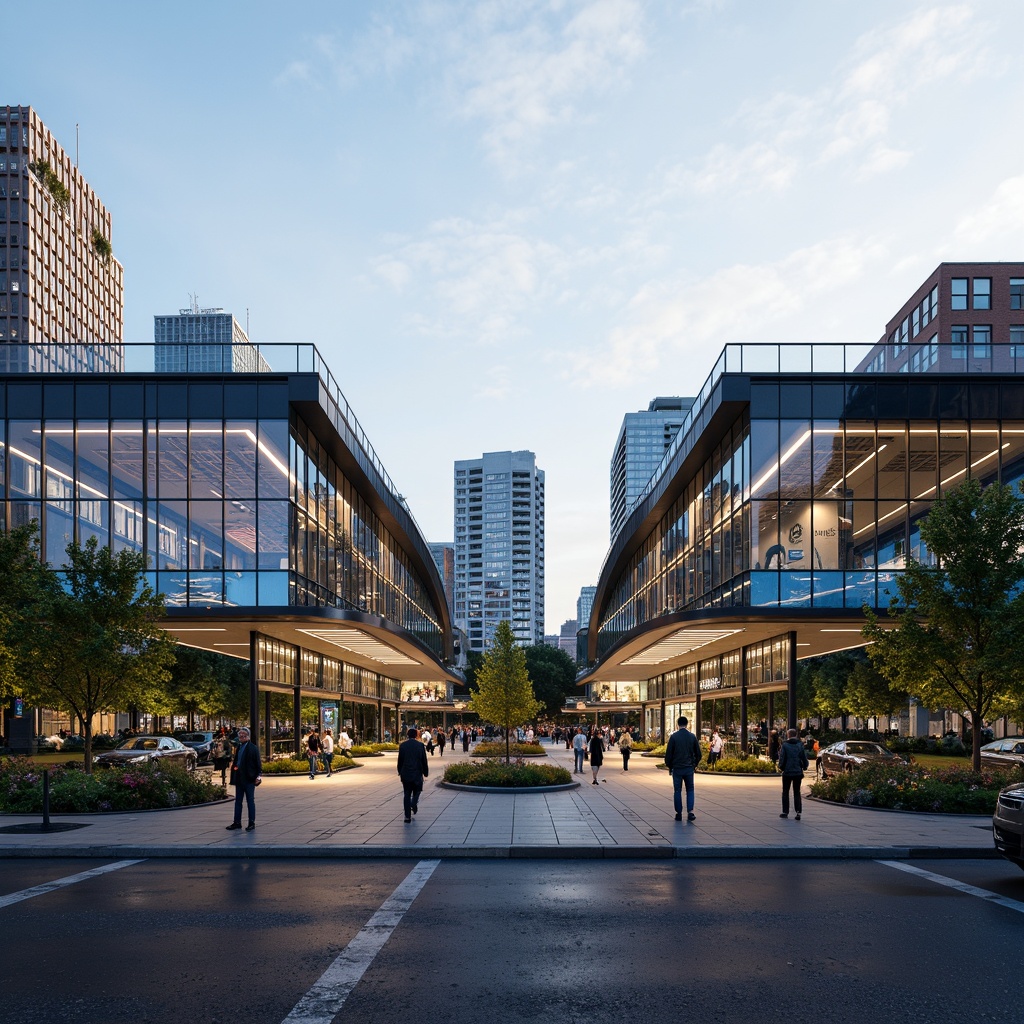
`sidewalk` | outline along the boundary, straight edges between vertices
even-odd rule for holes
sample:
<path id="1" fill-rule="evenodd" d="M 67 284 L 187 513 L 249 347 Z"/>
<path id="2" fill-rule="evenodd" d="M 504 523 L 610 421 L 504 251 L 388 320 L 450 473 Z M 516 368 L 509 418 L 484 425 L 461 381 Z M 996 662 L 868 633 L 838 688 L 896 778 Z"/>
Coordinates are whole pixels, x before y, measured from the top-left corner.
<path id="1" fill-rule="evenodd" d="M 695 823 L 674 821 L 670 780 L 653 760 L 634 754 L 627 774 L 616 751 L 607 754 L 599 786 L 593 786 L 588 765 L 577 789 L 543 794 L 473 793 L 446 789 L 438 784 L 445 764 L 466 758 L 449 750 L 443 757 L 434 754 L 417 816 L 405 825 L 394 753 L 364 760 L 361 768 L 315 778 L 266 776 L 257 793 L 257 828 L 253 833 L 225 831 L 231 820 L 231 804 L 144 813 L 52 816 L 53 823 L 78 822 L 86 825 L 70 831 L 28 834 L 0 833 L 0 858 L 29 856 L 124 857 L 286 857 L 698 858 L 789 857 L 887 858 L 995 856 L 989 817 L 925 815 L 823 804 L 805 798 L 803 820 L 781 819 L 780 779 L 697 775 Z M 570 751 L 546 744 L 551 762 L 573 769 Z M 40 821 L 38 817 L 3 816 L 0 827 Z"/>

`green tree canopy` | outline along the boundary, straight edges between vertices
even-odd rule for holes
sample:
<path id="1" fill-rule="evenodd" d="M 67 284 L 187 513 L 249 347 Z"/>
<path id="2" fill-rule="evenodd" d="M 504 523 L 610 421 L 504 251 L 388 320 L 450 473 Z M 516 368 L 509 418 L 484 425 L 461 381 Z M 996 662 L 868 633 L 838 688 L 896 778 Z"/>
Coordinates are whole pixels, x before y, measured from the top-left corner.
<path id="1" fill-rule="evenodd" d="M 979 771 L 981 735 L 985 717 L 999 714 L 1018 696 L 1021 685 L 1019 641 L 1024 623 L 1024 505 L 1013 488 L 995 482 L 984 489 L 977 480 L 968 480 L 938 499 L 920 527 L 921 538 L 936 562 L 929 565 L 911 558 L 897 580 L 898 592 L 888 612 L 896 627 L 887 630 L 869 608 L 865 610 L 868 620 L 863 634 L 874 643 L 867 651 L 872 663 L 890 684 L 904 689 L 928 707 L 967 711 L 973 731 L 973 767 Z"/>
<path id="2" fill-rule="evenodd" d="M 844 712 L 866 719 L 880 716 L 889 717 L 900 712 L 907 705 L 908 693 L 897 685 L 891 685 L 869 660 L 866 652 L 856 651 L 854 655 L 852 668 L 847 679 L 845 691 L 839 703 Z"/>
<path id="3" fill-rule="evenodd" d="M 576 695 L 576 663 L 565 651 L 543 644 L 525 647 L 526 665 L 534 696 L 538 700 L 545 715 L 552 717 L 563 713 L 566 698 Z"/>
<path id="4" fill-rule="evenodd" d="M 502 620 L 496 628 L 493 646 L 485 654 L 476 676 L 477 690 L 469 701 L 468 709 L 479 715 L 481 719 L 503 727 L 506 739 L 506 760 L 509 760 L 510 731 L 513 726 L 533 718 L 541 706 L 534 696 L 528 672 L 525 650 L 517 643 L 508 620 Z"/>
<path id="5" fill-rule="evenodd" d="M 33 630 L 26 686 L 31 698 L 40 704 L 64 710 L 77 717 L 83 728 L 86 772 L 92 769 L 92 719 L 97 713 L 145 703 L 146 692 L 167 682 L 174 659 L 174 645 L 157 623 L 164 612 L 164 602 L 144 581 L 145 555 L 125 549 L 114 554 L 91 537 L 84 547 L 74 543 L 67 546 L 67 565 L 60 571 L 65 585 L 52 587 L 40 607 L 45 627 Z"/>

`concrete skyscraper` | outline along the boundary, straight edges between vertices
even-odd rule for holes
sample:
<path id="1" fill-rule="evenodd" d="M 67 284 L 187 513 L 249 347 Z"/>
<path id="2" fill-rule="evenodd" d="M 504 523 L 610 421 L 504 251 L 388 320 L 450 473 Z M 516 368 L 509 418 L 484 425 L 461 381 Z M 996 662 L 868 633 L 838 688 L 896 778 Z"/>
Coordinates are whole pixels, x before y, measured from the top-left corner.
<path id="1" fill-rule="evenodd" d="M 454 622 L 468 634 L 470 649 L 481 652 L 489 648 L 499 621 L 508 620 L 518 641 L 525 646 L 544 642 L 544 473 L 537 468 L 535 454 L 529 451 L 485 453 L 480 459 L 455 461 L 455 593 Z"/>
<path id="2" fill-rule="evenodd" d="M 0 105 L 0 369 L 12 372 L 76 370 L 119 370 L 123 368 L 123 270 L 111 249 L 112 221 L 109 213 L 70 157 L 31 107 Z"/>
<path id="3" fill-rule="evenodd" d="M 266 372 L 270 368 L 259 352 L 250 342 L 246 332 L 233 316 L 220 308 L 199 308 L 195 302 L 192 307 L 180 310 L 176 315 L 158 315 L 154 317 L 155 367 L 156 372 Z"/>
<path id="4" fill-rule="evenodd" d="M 625 414 L 612 456 L 610 474 L 610 533 L 613 540 L 625 522 L 630 508 L 642 493 L 654 472 L 660 464 L 693 403 L 694 398 L 660 397 L 651 401 L 648 410 Z"/>

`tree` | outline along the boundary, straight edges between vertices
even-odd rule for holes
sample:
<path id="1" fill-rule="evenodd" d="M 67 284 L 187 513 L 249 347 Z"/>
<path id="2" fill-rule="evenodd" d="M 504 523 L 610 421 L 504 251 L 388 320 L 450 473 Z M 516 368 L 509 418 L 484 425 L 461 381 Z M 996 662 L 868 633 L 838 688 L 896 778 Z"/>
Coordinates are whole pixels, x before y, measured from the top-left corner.
<path id="1" fill-rule="evenodd" d="M 144 582 L 145 555 L 125 549 L 114 554 L 91 537 L 84 547 L 74 543 L 67 546 L 67 562 L 61 573 L 65 585 L 51 588 L 40 606 L 45 627 L 34 630 L 26 685 L 32 698 L 41 704 L 66 710 L 82 723 L 86 772 L 92 771 L 92 721 L 96 714 L 142 703 L 147 689 L 167 682 L 174 659 L 174 645 L 157 623 L 164 613 L 164 601 Z"/>
<path id="2" fill-rule="evenodd" d="M 226 687 L 221 684 L 211 663 L 212 654 L 193 648 L 178 646 L 166 693 L 171 712 L 185 712 L 188 716 L 190 729 L 194 728 L 194 719 L 197 714 L 210 716 L 215 715 L 223 709 L 227 699 Z"/>
<path id="3" fill-rule="evenodd" d="M 906 707 L 908 699 L 907 692 L 894 685 L 890 686 L 889 682 L 868 659 L 867 654 L 859 651 L 854 655 L 854 663 L 847 680 L 845 691 L 839 703 L 841 708 L 846 712 L 864 719 L 881 716 L 890 717 Z"/>
<path id="4" fill-rule="evenodd" d="M 506 740 L 506 761 L 510 760 L 510 731 L 513 725 L 531 719 L 542 706 L 535 700 L 526 664 L 526 652 L 516 641 L 508 620 L 502 620 L 496 628 L 493 646 L 484 656 L 476 675 L 477 690 L 469 702 L 468 709 L 487 721 L 502 726 Z"/>
<path id="5" fill-rule="evenodd" d="M 31 666 L 31 650 L 37 634 L 42 613 L 41 609 L 48 595 L 56 590 L 58 584 L 48 566 L 40 560 L 37 522 L 33 521 L 28 525 L 12 528 L 8 533 L 0 533 L 0 578 L 3 582 L 0 592 L 0 698 L 4 699 L 20 691 L 22 679 Z"/>
<path id="6" fill-rule="evenodd" d="M 546 716 L 553 717 L 564 712 L 565 700 L 576 692 L 576 663 L 565 651 L 543 644 L 525 647 L 526 665 L 534 695 L 541 704 L 541 709 Z"/>
<path id="7" fill-rule="evenodd" d="M 921 539 L 935 560 L 931 565 L 911 558 L 897 581 L 898 591 L 888 610 L 896 628 L 886 629 L 868 607 L 864 636 L 874 642 L 867 652 L 872 663 L 891 685 L 902 687 L 927 706 L 967 710 L 973 733 L 972 757 L 974 770 L 980 770 L 980 744 L 985 717 L 1000 714 L 1018 693 L 1020 685 L 1019 640 L 1024 622 L 1024 507 L 1013 488 L 996 482 L 984 488 L 975 480 L 969 480 L 938 498 L 920 527 Z"/>

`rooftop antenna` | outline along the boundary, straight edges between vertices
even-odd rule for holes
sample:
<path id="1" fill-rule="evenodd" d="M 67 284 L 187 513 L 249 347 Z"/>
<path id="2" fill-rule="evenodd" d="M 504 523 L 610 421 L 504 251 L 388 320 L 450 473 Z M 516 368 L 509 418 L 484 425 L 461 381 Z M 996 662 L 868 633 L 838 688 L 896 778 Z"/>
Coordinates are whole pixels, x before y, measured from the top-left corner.
<path id="1" fill-rule="evenodd" d="M 76 122 L 76 159 L 75 163 L 77 169 L 79 165 L 79 123 Z"/>
<path id="2" fill-rule="evenodd" d="M 246 311 L 246 336 L 249 337 L 249 309 L 247 306 Z"/>

